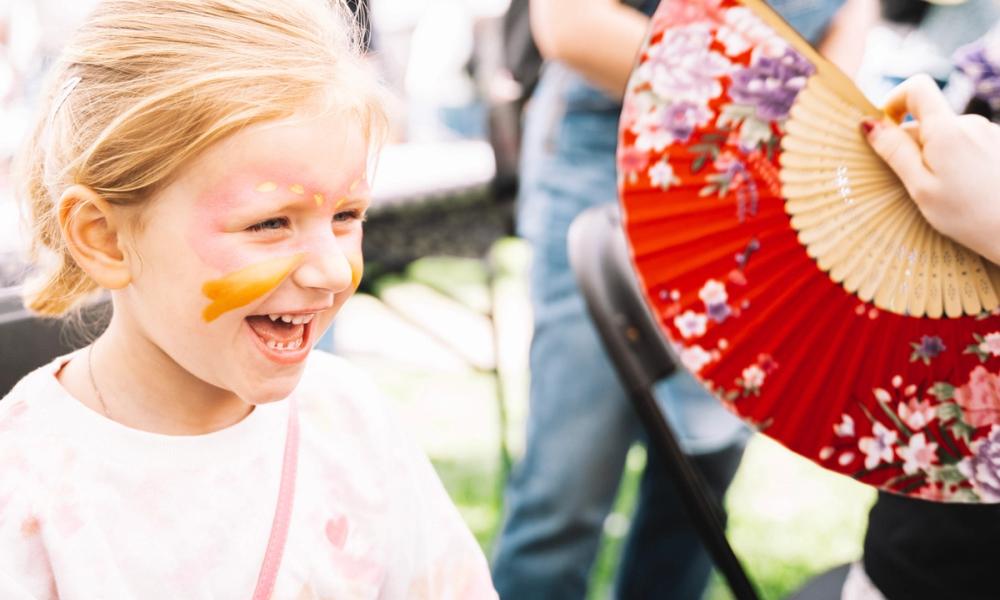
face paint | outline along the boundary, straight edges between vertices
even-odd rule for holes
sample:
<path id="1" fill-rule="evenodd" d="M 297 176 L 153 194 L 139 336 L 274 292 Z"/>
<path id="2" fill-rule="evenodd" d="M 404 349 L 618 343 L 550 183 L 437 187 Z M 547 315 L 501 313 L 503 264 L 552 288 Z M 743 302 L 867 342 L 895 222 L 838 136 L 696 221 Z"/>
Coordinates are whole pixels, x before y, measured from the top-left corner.
<path id="1" fill-rule="evenodd" d="M 304 187 L 300 184 L 292 184 L 289 188 L 290 191 L 298 195 L 302 195 L 304 192 Z"/>
<path id="2" fill-rule="evenodd" d="M 277 184 L 271 181 L 267 181 L 259 184 L 254 188 L 258 192 L 263 192 L 265 193 L 275 191 L 277 188 Z"/>
<path id="3" fill-rule="evenodd" d="M 201 291 L 211 302 L 203 311 L 202 315 L 205 322 L 210 322 L 227 311 L 246 305 L 274 289 L 296 268 L 303 262 L 306 253 L 300 253 L 295 255 L 275 258 L 252 264 L 218 279 L 206 282 Z M 352 280 L 354 271 L 352 266 Z"/>
<path id="4" fill-rule="evenodd" d="M 323 204 L 325 200 L 325 199 L 322 193 L 317 193 L 313 195 L 313 198 L 315 202 L 317 207 L 321 207 Z"/>
<path id="5" fill-rule="evenodd" d="M 361 254 L 355 254 L 347 257 L 347 260 L 350 266 L 352 278 L 352 289 L 356 290 L 358 287 L 363 276 L 364 265 L 363 264 L 363 258 Z"/>

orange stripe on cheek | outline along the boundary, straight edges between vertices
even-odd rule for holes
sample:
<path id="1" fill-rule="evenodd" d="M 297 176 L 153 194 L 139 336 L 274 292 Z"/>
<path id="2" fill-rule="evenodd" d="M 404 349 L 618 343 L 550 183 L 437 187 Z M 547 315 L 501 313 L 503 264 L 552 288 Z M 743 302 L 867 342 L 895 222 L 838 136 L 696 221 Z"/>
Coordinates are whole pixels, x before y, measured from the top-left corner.
<path id="1" fill-rule="evenodd" d="M 351 281 L 352 285 L 352 290 L 357 290 L 363 276 L 364 267 L 362 255 L 360 253 L 346 257 L 350 266 L 352 279 Z"/>
<path id="2" fill-rule="evenodd" d="M 246 305 L 274 289 L 296 268 L 301 265 L 305 257 L 304 252 L 295 255 L 275 258 L 255 263 L 226 275 L 219 279 L 208 281 L 203 285 L 202 292 L 211 302 L 203 311 L 203 319 L 209 323 L 225 312 Z"/>

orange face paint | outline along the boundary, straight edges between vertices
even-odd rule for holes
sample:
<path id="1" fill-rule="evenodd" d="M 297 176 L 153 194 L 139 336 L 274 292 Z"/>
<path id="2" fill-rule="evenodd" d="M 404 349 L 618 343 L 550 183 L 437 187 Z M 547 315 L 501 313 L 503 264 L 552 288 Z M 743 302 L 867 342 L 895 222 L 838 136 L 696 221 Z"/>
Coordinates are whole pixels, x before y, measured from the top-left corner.
<path id="1" fill-rule="evenodd" d="M 201 291 L 211 302 L 203 311 L 203 319 L 209 323 L 225 312 L 246 305 L 274 289 L 296 268 L 304 261 L 305 252 L 290 256 L 280 257 L 259 262 L 245 267 L 218 279 L 206 282 Z M 352 281 L 354 277 L 354 269 L 352 264 Z"/>
<path id="2" fill-rule="evenodd" d="M 304 188 L 305 187 L 300 184 L 292 184 L 289 188 L 290 191 L 298 195 L 302 195 L 304 192 Z"/>
<path id="3" fill-rule="evenodd" d="M 350 266 L 352 278 L 352 289 L 357 289 L 363 276 L 364 265 L 363 264 L 363 258 L 361 254 L 357 254 L 346 257 Z"/>
<path id="4" fill-rule="evenodd" d="M 277 190 L 277 184 L 271 181 L 267 181 L 259 184 L 254 188 L 258 192 L 271 192 Z"/>
<path id="5" fill-rule="evenodd" d="M 325 200 L 325 199 L 322 193 L 317 193 L 313 195 L 313 198 L 315 202 L 317 207 L 321 207 L 323 204 Z"/>

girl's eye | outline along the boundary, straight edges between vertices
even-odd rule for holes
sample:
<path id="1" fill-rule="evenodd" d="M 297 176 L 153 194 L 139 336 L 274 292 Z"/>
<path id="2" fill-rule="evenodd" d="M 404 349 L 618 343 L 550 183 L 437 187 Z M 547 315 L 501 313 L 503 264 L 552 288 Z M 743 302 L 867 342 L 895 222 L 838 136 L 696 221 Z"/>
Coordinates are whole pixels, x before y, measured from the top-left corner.
<path id="1" fill-rule="evenodd" d="M 348 210 L 346 211 L 342 211 L 334 214 L 333 219 L 334 223 L 344 223 L 359 220 L 363 222 L 366 218 L 366 215 L 360 210 Z"/>
<path id="2" fill-rule="evenodd" d="M 249 231 L 259 232 L 260 231 L 276 230 L 284 228 L 289 225 L 288 219 L 283 217 L 278 217 L 265 220 L 253 225 L 248 228 Z"/>

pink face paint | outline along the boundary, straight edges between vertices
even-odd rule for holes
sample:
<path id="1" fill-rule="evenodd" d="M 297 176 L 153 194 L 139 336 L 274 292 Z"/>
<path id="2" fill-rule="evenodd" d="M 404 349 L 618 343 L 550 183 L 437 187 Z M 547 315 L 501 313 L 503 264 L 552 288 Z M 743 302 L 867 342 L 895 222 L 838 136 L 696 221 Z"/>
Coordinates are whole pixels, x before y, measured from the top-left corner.
<path id="1" fill-rule="evenodd" d="M 211 302 L 203 311 L 203 319 L 209 323 L 225 312 L 246 305 L 274 289 L 296 268 L 304 261 L 305 252 L 289 256 L 278 257 L 252 264 L 218 279 L 206 282 L 202 288 L 202 292 Z"/>
<path id="2" fill-rule="evenodd" d="M 233 273 L 249 265 L 257 264 L 275 257 L 309 251 L 315 240 L 310 237 L 295 236 L 279 242 L 267 242 L 265 237 L 255 237 L 247 228 L 259 221 L 296 212 L 306 216 L 310 210 L 331 217 L 348 199 L 345 188 L 350 179 L 340 179 L 342 187 L 322 187 L 326 181 L 310 178 L 309 172 L 298 169 L 281 169 L 268 165 L 238 173 L 227 173 L 226 177 L 196 200 L 186 238 L 201 260 L 219 273 Z M 340 203 L 326 202 L 327 198 L 341 198 Z M 360 269 L 351 278 L 356 282 L 360 280 Z M 364 183 L 363 179 L 357 179 L 355 189 Z M 301 188 L 302 194 L 295 194 L 292 187 Z"/>

